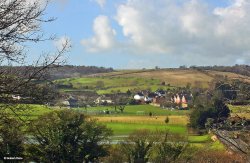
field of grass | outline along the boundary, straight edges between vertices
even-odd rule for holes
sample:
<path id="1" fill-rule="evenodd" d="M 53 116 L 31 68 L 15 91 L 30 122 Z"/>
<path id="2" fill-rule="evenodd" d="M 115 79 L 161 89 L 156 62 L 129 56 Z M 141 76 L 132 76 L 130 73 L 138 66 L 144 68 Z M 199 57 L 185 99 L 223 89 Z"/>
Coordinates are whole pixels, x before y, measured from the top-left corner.
<path id="1" fill-rule="evenodd" d="M 127 71 L 129 70 L 107 73 L 100 74 L 97 76 L 112 77 L 134 77 L 148 79 L 157 79 L 161 81 L 166 81 L 164 82 L 169 83 L 173 86 L 178 86 L 176 87 L 182 86 L 186 86 L 188 82 L 189 83 L 193 86 L 204 87 L 208 87 L 210 81 L 213 80 L 216 75 L 219 75 L 226 76 L 230 79 L 237 79 L 250 83 L 250 77 L 245 76 L 229 72 L 209 71 L 204 71 L 204 72 L 196 70 L 188 69 L 189 70 L 177 69 L 163 69 L 161 70 L 135 70 Z"/>
<path id="2" fill-rule="evenodd" d="M 136 124 L 134 123 L 141 124 L 157 124 L 162 125 L 166 124 L 165 121 L 166 117 L 167 116 L 151 116 L 153 117 L 145 116 L 95 116 L 94 118 L 98 120 L 100 122 L 106 122 L 117 123 L 121 123 Z M 186 116 L 168 116 L 169 120 L 169 121 L 167 124 L 176 125 L 186 125 L 188 121 L 188 117 Z"/>
<path id="3" fill-rule="evenodd" d="M 7 114 L 10 114 L 12 116 L 16 116 L 20 117 L 20 118 L 25 120 L 26 119 L 33 120 L 31 119 L 36 119 L 37 117 L 46 113 L 48 113 L 54 110 L 54 109 L 41 105 L 32 105 L 20 104 L 15 106 L 9 107 L 5 110 Z"/>
<path id="4" fill-rule="evenodd" d="M 80 90 L 86 90 L 88 89 L 93 91 L 93 90 L 97 91 L 98 94 L 107 94 L 115 92 L 126 92 L 129 90 L 140 90 L 149 89 L 153 91 L 157 90 L 158 89 L 172 89 L 173 87 L 161 84 L 162 81 L 159 79 L 148 79 L 133 77 L 86 77 L 84 78 L 73 78 L 63 79 L 55 81 L 55 82 L 59 84 L 63 84 L 67 85 L 72 84 L 73 88 L 74 89 L 70 89 L 71 91 L 75 89 Z M 67 89 L 64 90 L 67 91 Z"/>
<path id="5" fill-rule="evenodd" d="M 112 122 L 103 122 L 101 123 L 107 125 L 107 127 L 112 129 L 114 133 L 114 135 L 128 135 L 136 130 L 142 129 L 153 130 L 165 130 L 170 132 L 182 134 L 186 134 L 187 130 L 185 126 L 183 125 L 175 125 L 157 124 L 151 124 L 143 123 L 145 124 L 137 123 L 130 123 Z"/>
<path id="6" fill-rule="evenodd" d="M 192 135 L 188 137 L 188 141 L 191 143 L 203 143 L 211 141 L 211 138 L 210 137 L 212 136 L 208 135 L 197 136 L 195 135 L 196 136 Z"/>
<path id="7" fill-rule="evenodd" d="M 114 110 L 114 108 L 108 107 L 97 107 L 87 108 L 87 111 L 83 108 L 76 109 L 79 111 L 85 113 L 93 115 L 95 113 L 92 117 L 98 121 L 98 122 L 106 125 L 114 131 L 114 136 L 121 135 L 128 135 L 136 130 L 140 129 L 157 130 L 167 130 L 171 132 L 183 134 L 187 134 L 187 130 L 186 125 L 188 121 L 187 113 L 188 115 L 189 111 L 187 110 L 173 110 L 173 111 L 150 105 L 130 105 L 125 107 L 124 113 L 117 112 L 119 113 L 112 113 Z M 105 110 L 109 110 L 112 114 L 99 114 Z M 166 125 L 165 120 L 167 116 L 169 119 L 169 121 Z M 154 115 L 149 116 L 150 111 Z"/>
<path id="8" fill-rule="evenodd" d="M 126 106 L 123 113 L 117 112 L 116 114 L 114 108 L 109 106 L 105 106 L 93 107 L 87 108 L 87 110 L 84 108 L 77 108 L 78 111 L 92 115 L 96 115 L 113 116 L 149 116 L 150 111 L 153 115 L 154 116 L 165 116 L 176 115 L 180 116 L 180 115 L 184 116 L 188 114 L 189 114 L 190 111 L 188 110 L 174 110 L 162 109 L 162 108 L 150 105 L 130 105 Z M 107 110 L 108 110 L 112 113 L 110 115 L 104 114 L 99 114 L 102 113 Z"/>
<path id="9" fill-rule="evenodd" d="M 198 136 L 189 135 L 188 137 L 188 141 L 192 146 L 196 147 L 201 150 L 208 150 L 221 151 L 225 151 L 226 149 L 224 145 L 219 141 L 218 140 L 216 141 L 212 141 L 211 138 L 212 135 L 208 134 L 204 135 Z"/>

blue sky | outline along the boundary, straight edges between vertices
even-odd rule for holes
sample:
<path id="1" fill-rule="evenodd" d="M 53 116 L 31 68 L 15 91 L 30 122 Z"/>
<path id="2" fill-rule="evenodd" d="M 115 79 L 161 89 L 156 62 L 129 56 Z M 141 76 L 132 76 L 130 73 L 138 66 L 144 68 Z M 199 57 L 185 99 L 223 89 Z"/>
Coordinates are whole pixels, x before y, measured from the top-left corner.
<path id="1" fill-rule="evenodd" d="M 250 4 L 245 0 L 178 0 L 115 0 L 53 0 L 48 7 L 46 11 L 46 17 L 55 17 L 58 19 L 51 23 L 43 24 L 43 29 L 46 34 L 56 34 L 59 41 L 66 37 L 71 40 L 72 47 L 69 53 L 66 54 L 67 64 L 78 65 L 91 65 L 118 68 L 118 69 L 137 68 L 152 68 L 156 66 L 163 67 L 177 67 L 181 65 L 222 65 L 249 64 L 250 55 L 250 30 L 246 28 L 250 25 Z M 45 42 L 38 45 L 30 47 L 29 52 L 30 60 L 34 60 L 42 51 L 53 51 L 58 44 L 54 42 Z"/>

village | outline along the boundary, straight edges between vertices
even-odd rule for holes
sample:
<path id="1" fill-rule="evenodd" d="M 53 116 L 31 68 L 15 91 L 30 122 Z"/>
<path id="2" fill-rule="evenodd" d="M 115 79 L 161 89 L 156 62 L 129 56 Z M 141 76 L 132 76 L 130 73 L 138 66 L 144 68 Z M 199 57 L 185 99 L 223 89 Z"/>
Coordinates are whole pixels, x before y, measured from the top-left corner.
<path id="1" fill-rule="evenodd" d="M 139 92 L 133 94 L 129 91 L 126 93 L 119 93 L 111 94 L 99 95 L 95 94 L 89 95 L 87 96 L 82 94 L 74 95 L 67 95 L 66 100 L 62 100 L 64 101 L 58 103 L 57 105 L 68 108 L 88 107 L 95 106 L 102 106 L 125 105 L 144 105 L 146 104 L 155 106 L 160 107 L 163 109 L 168 109 L 187 110 L 189 109 L 189 105 L 192 105 L 192 97 L 193 97 L 192 93 L 183 91 L 180 91 L 180 93 L 174 93 L 170 91 L 161 90 L 160 89 L 155 91 L 154 92 L 146 90 L 138 91 Z"/>

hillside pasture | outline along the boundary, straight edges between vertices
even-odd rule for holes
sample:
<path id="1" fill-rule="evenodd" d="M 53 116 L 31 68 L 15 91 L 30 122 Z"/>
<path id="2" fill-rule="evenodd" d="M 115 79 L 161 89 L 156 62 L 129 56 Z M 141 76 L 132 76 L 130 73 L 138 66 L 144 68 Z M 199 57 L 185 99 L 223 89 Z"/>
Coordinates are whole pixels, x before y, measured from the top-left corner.
<path id="1" fill-rule="evenodd" d="M 134 77 L 148 79 L 157 79 L 173 86 L 179 87 L 183 87 L 187 85 L 189 83 L 194 87 L 204 87 L 204 88 L 208 87 L 210 82 L 218 75 L 226 77 L 229 79 L 238 79 L 242 81 L 250 83 L 250 77 L 229 72 L 211 71 L 200 71 L 192 69 L 163 69 L 159 70 L 135 70 L 127 71 L 129 70 L 107 73 L 100 74 L 97 76 L 110 77 Z"/>
<path id="2" fill-rule="evenodd" d="M 173 87 L 166 85 L 162 85 L 162 84 L 161 80 L 157 79 L 149 79 L 133 77 L 85 77 L 83 78 L 71 78 L 56 80 L 55 83 L 58 84 L 70 85 L 73 87 L 69 89 L 72 90 L 74 89 L 79 90 L 87 90 L 87 89 L 96 91 L 99 94 L 108 94 L 116 92 L 121 92 L 125 93 L 129 90 L 133 90 L 138 91 L 147 89 L 150 90 L 154 91 L 158 89 L 172 89 Z M 64 90 L 67 91 L 67 89 Z"/>
<path id="3" fill-rule="evenodd" d="M 208 74 L 213 76 L 214 78 L 216 75 L 225 76 L 230 79 L 238 79 L 245 82 L 250 83 L 250 77 L 234 73 L 228 72 L 213 71 L 206 71 Z"/>
<path id="4" fill-rule="evenodd" d="M 22 119 L 23 120 L 32 120 L 38 118 L 38 116 L 54 111 L 56 109 L 53 109 L 43 105 L 25 104 L 17 104 L 19 105 L 14 105 L 6 107 L 4 111 L 5 111 L 5 114 L 7 114 L 11 117 L 18 117 Z M 3 106 L 0 107 L 4 107 L 4 104 Z"/>

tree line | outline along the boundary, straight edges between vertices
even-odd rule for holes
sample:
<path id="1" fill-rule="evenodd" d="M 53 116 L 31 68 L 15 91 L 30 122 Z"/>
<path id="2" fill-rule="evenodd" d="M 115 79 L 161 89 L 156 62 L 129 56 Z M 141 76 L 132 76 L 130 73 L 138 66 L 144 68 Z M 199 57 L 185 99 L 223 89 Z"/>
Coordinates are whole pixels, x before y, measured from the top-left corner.
<path id="1" fill-rule="evenodd" d="M 190 66 L 190 68 L 198 70 L 210 70 L 217 71 L 226 72 L 230 72 L 243 75 L 248 76 L 250 76 L 250 66 L 248 65 L 239 65 L 237 64 L 233 66 L 216 66 L 218 65 L 212 66 Z"/>
<path id="2" fill-rule="evenodd" d="M 115 71 L 112 69 L 114 68 L 108 68 L 93 66 L 83 66 L 65 65 L 52 65 L 49 67 L 49 71 L 46 72 L 46 78 L 52 80 L 67 78 L 70 78 L 81 77 L 85 75 L 95 74 L 100 73 L 106 73 Z M 0 66 L 0 70 L 9 69 L 13 70 L 11 71 L 17 71 L 17 70 L 21 73 L 19 74 L 24 74 L 28 71 L 40 68 L 36 66 Z"/>

